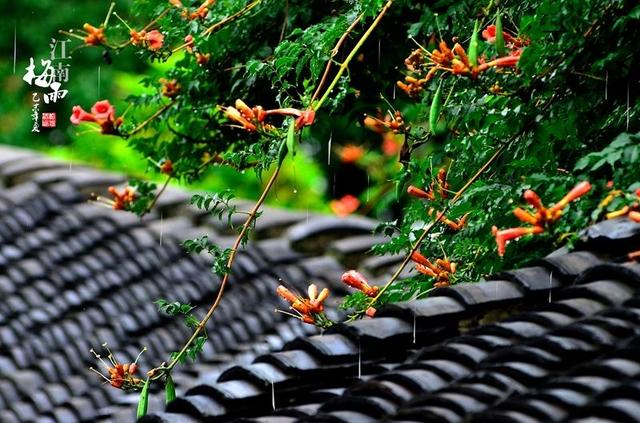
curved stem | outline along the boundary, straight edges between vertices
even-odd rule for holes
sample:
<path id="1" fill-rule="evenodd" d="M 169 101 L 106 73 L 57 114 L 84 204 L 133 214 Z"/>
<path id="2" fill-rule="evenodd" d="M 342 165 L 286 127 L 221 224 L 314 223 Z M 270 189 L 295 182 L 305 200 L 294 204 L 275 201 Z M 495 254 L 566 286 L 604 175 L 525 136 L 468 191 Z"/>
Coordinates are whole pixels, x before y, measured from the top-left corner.
<path id="1" fill-rule="evenodd" d="M 227 272 L 222 279 L 218 293 L 213 303 L 188 340 L 181 349 L 167 366 L 157 368 L 156 370 L 163 371 L 164 373 L 169 372 L 178 364 L 181 358 L 199 335 L 204 329 L 206 324 L 214 313 L 221 301 L 230 275 L 230 271 L 243 240 L 256 218 L 257 214 L 275 183 L 281 169 L 282 163 L 279 163 L 253 208 L 249 213 L 241 230 L 232 247 L 227 263 Z"/>
<path id="2" fill-rule="evenodd" d="M 135 134 L 141 130 L 148 124 L 153 120 L 174 104 L 175 103 L 171 102 L 166 105 L 162 107 L 144 121 L 136 127 L 130 132 L 126 134 L 127 137 Z"/>
<path id="3" fill-rule="evenodd" d="M 160 189 L 156 194 L 153 199 L 151 203 L 150 203 L 142 214 L 141 217 L 145 215 L 151 211 L 157 202 L 159 198 L 163 193 L 166 189 L 169 183 L 173 177 L 172 175 L 169 175 Z"/>
<path id="4" fill-rule="evenodd" d="M 322 77 L 310 101 L 310 104 L 313 104 L 320 92 L 325 83 L 332 65 L 332 60 L 337 54 L 341 46 L 346 40 L 348 36 L 358 24 L 362 18 L 364 14 L 362 12 L 352 23 L 348 28 L 342 35 L 333 49 L 330 58 L 327 63 Z"/>
<path id="5" fill-rule="evenodd" d="M 455 203 L 461 198 L 464 193 L 489 167 L 499 157 L 509 144 L 504 142 L 495 152 L 471 178 L 466 182 L 464 186 L 457 191 L 455 195 L 441 212 L 436 215 L 436 219 L 427 225 L 417 240 L 396 271 L 390 279 L 378 293 L 369 303 L 366 308 L 372 307 L 385 291 L 397 280 L 401 273 L 410 261 L 413 254 L 419 249 L 421 244 L 437 223 L 441 221 Z M 356 314 L 349 319 L 350 321 L 355 319 L 360 314 Z"/>
<path id="6" fill-rule="evenodd" d="M 242 16 L 247 13 L 261 2 L 263 0 L 254 0 L 253 2 L 247 5 L 234 14 L 227 17 L 218 22 L 205 30 L 202 35 L 206 36 L 228 23 Z"/>
<path id="7" fill-rule="evenodd" d="M 333 89 L 338 82 L 352 60 L 377 26 L 395 0 L 388 0 L 387 2 L 378 15 L 351 51 L 345 60 L 340 66 L 334 78 L 320 100 L 316 104 L 312 104 L 311 107 L 314 111 L 318 110 L 328 98 Z"/>

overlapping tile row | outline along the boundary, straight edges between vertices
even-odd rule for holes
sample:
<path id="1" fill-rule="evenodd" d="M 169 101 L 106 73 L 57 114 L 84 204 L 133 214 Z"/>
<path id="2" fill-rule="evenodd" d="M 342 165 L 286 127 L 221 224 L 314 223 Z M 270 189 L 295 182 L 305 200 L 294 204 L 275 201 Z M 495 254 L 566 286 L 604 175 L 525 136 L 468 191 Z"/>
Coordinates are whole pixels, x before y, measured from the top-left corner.
<path id="1" fill-rule="evenodd" d="M 140 360 L 142 370 L 166 360 L 169 352 L 178 348 L 189 332 L 181 321 L 158 314 L 153 301 L 161 297 L 198 305 L 196 315 L 203 315 L 217 290 L 219 280 L 211 272 L 208 258 L 184 253 L 179 244 L 185 238 L 206 233 L 214 241 L 228 246 L 234 235 L 206 215 L 185 204 L 190 195 L 173 188 L 159 201 L 157 210 L 144 219 L 86 202 L 90 192 L 104 193 L 107 187 L 125 181 L 123 177 L 44 158 L 26 150 L 0 147 L 0 294 L 4 297 L 0 305 L 0 422 L 113 422 L 134 421 L 136 396 L 102 385 L 101 380 L 87 369 L 98 364 L 88 351 L 106 342 L 122 362 L 132 360 L 144 346 L 148 348 Z M 227 294 L 208 328 L 209 341 L 197 363 L 185 366 L 173 374 L 180 394 L 192 387 L 212 385 L 236 364 L 251 364 L 257 357 L 282 348 L 287 342 L 316 332 L 314 328 L 273 312 L 274 307 L 282 306 L 274 293 L 280 278 L 301 289 L 311 280 L 322 286 L 332 286 L 334 302 L 345 292 L 338 279 L 343 266 L 334 255 L 326 255 L 333 241 L 370 232 L 375 223 L 364 219 L 340 219 L 267 208 L 255 230 L 257 240 L 239 254 Z M 163 409 L 161 394 L 152 395 L 151 409 Z M 234 390 L 229 388 L 225 394 L 232 398 Z"/>
<path id="2" fill-rule="evenodd" d="M 637 396 L 640 377 L 640 263 L 626 262 L 624 254 L 640 248 L 640 226 L 621 219 L 589 227 L 576 252 L 559 251 L 532 266 L 495 275 L 492 280 L 437 290 L 429 298 L 387 306 L 373 319 L 338 325 L 323 334 L 297 339 L 287 344 L 282 351 L 263 355 L 249 364 L 235 366 L 205 384 L 198 384 L 167 406 L 166 412 L 147 416 L 142 422 L 209 421 L 277 422 L 361 422 L 390 421 L 402 422 L 515 421 L 564 421 L 587 422 L 593 415 L 606 421 L 638 421 L 640 402 Z"/>

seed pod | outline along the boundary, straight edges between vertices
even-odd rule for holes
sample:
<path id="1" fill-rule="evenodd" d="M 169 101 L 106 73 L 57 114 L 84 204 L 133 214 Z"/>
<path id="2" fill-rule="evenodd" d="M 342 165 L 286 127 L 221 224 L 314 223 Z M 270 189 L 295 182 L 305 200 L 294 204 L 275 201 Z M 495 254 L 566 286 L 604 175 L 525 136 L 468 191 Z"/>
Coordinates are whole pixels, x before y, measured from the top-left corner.
<path id="1" fill-rule="evenodd" d="M 429 117 L 429 123 L 431 132 L 437 135 L 438 126 L 438 122 L 442 105 L 442 80 L 436 91 L 432 100 Z"/>
<path id="2" fill-rule="evenodd" d="M 468 58 L 471 65 L 475 69 L 478 65 L 478 41 L 479 23 L 477 19 L 474 25 L 474 29 L 471 38 L 468 51 Z"/>
<path id="3" fill-rule="evenodd" d="M 294 154 L 295 142 L 295 131 L 296 129 L 295 124 L 293 119 L 290 120 L 287 136 L 286 143 L 288 151 Z"/>
<path id="4" fill-rule="evenodd" d="M 501 18 L 501 14 L 498 10 L 496 18 L 496 27 L 495 46 L 497 54 L 501 57 L 507 55 L 503 30 L 503 26 Z"/>
<path id="5" fill-rule="evenodd" d="M 174 400 L 176 397 L 175 385 L 172 378 L 170 373 L 167 373 L 166 383 L 165 387 L 166 401 L 167 404 Z"/>
<path id="6" fill-rule="evenodd" d="M 287 141 L 288 140 L 283 140 L 281 143 L 279 150 L 278 157 L 278 164 L 281 165 L 286 157 L 288 152 Z M 293 127 L 293 126 L 294 125 L 290 126 Z"/>
<path id="7" fill-rule="evenodd" d="M 137 418 L 139 419 L 147 414 L 148 403 L 149 391 L 150 380 L 151 379 L 147 378 L 143 387 L 140 394 L 137 410 Z"/>

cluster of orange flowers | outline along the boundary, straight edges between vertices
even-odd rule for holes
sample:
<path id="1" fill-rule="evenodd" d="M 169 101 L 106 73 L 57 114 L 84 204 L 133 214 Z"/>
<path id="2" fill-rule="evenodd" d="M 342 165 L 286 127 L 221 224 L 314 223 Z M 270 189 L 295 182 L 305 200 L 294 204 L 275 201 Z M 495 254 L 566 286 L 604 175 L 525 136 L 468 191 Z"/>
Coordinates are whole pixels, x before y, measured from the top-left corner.
<path id="1" fill-rule="evenodd" d="M 396 135 L 403 133 L 407 130 L 402 114 L 397 110 L 393 115 L 388 114 L 382 119 L 368 115 L 365 116 L 364 125 L 367 129 L 371 130 L 379 134 L 382 138 L 382 151 L 385 156 L 391 157 L 396 155 L 400 152 L 401 144 L 397 138 Z"/>
<path id="2" fill-rule="evenodd" d="M 351 144 L 347 144 L 339 150 L 340 161 L 347 164 L 351 163 L 355 163 L 359 161 L 364 155 L 365 151 L 363 147 Z"/>
<path id="3" fill-rule="evenodd" d="M 606 219 L 611 219 L 625 216 L 634 221 L 640 223 L 640 204 L 638 201 L 634 201 L 632 204 L 624 206 L 620 209 L 606 214 Z M 624 195 L 624 192 L 620 190 L 615 190 L 610 192 L 606 198 L 600 203 L 600 208 L 603 208 L 610 204 L 613 199 L 619 196 Z M 640 188 L 635 190 L 635 195 L 638 200 L 640 200 Z"/>
<path id="4" fill-rule="evenodd" d="M 367 296 L 371 298 L 376 298 L 379 292 L 379 287 L 370 285 L 366 278 L 361 273 L 354 270 L 349 270 L 343 274 L 341 278 L 342 282 L 351 287 L 357 289 L 363 293 Z M 369 307 L 366 311 L 366 315 L 370 317 L 374 317 L 377 311 L 375 307 Z"/>
<path id="5" fill-rule="evenodd" d="M 226 117 L 239 125 L 234 125 L 249 132 L 254 132 L 260 130 L 267 131 L 274 130 L 273 126 L 265 122 L 266 118 L 271 115 L 292 116 L 296 117 L 295 124 L 296 129 L 299 130 L 303 127 L 312 125 L 315 118 L 315 111 L 311 108 L 303 111 L 293 108 L 284 108 L 265 110 L 260 106 L 256 106 L 251 108 L 245 104 L 242 100 L 238 99 L 235 103 L 235 107 L 230 107 L 219 106 L 219 109 L 223 111 Z"/>
<path id="6" fill-rule="evenodd" d="M 95 202 L 98 204 L 106 206 L 115 210 L 127 210 L 133 203 L 136 199 L 136 190 L 131 187 L 125 187 L 122 191 L 118 191 L 114 186 L 110 186 L 107 191 L 112 195 L 113 199 L 106 198 L 92 193 L 90 200 Z"/>
<path id="7" fill-rule="evenodd" d="M 115 117 L 115 107 L 110 104 L 108 100 L 101 100 L 94 104 L 91 109 L 91 113 L 85 111 L 82 107 L 77 105 L 72 108 L 72 114 L 70 118 L 71 123 L 76 126 L 83 122 L 93 122 L 101 126 L 101 134 L 109 134 L 116 135 L 119 133 L 118 129 L 123 121 L 122 117 Z"/>
<path id="8" fill-rule="evenodd" d="M 181 86 L 176 79 L 168 80 L 164 78 L 160 78 L 159 81 L 162 86 L 161 90 L 161 94 L 169 98 L 173 98 L 177 96 L 181 90 Z"/>
<path id="9" fill-rule="evenodd" d="M 506 245 L 509 241 L 514 240 L 526 235 L 531 235 L 543 233 L 548 225 L 555 223 L 562 215 L 564 210 L 569 203 L 588 193 L 591 189 L 591 185 L 588 181 L 584 181 L 578 184 L 557 203 L 553 206 L 549 208 L 545 208 L 540 198 L 533 190 L 527 190 L 523 195 L 524 200 L 535 209 L 535 213 L 523 209 L 519 207 L 513 210 L 514 215 L 521 221 L 533 225 L 528 227 L 519 227 L 500 230 L 494 226 L 492 232 L 496 241 L 499 255 L 503 256 L 506 249 Z"/>
<path id="10" fill-rule="evenodd" d="M 417 251 L 412 254 L 411 258 L 415 265 L 417 271 L 421 273 L 434 278 L 435 280 L 434 287 L 439 288 L 449 286 L 451 281 L 451 275 L 456 272 L 456 264 L 451 262 L 448 258 L 438 259 L 433 263 Z"/>
<path id="11" fill-rule="evenodd" d="M 128 208 L 134 201 L 136 197 L 136 190 L 130 187 L 125 187 L 122 191 L 118 191 L 116 188 L 112 186 L 108 188 L 109 193 L 112 194 L 113 198 L 110 205 L 115 210 L 124 210 Z"/>
<path id="12" fill-rule="evenodd" d="M 347 216 L 355 212 L 360 206 L 361 202 L 357 197 L 350 194 L 347 194 L 339 199 L 331 200 L 329 205 L 332 211 L 338 216 L 342 217 Z"/>
<path id="13" fill-rule="evenodd" d="M 95 27 L 88 23 L 84 23 L 83 27 L 85 34 L 84 41 L 86 45 L 91 45 L 95 46 L 105 44 L 107 40 L 104 33 L 104 29 L 102 26 L 98 27 Z"/>
<path id="14" fill-rule="evenodd" d="M 481 73 L 492 68 L 516 67 L 523 49 L 529 43 L 525 39 L 513 36 L 503 31 L 503 37 L 505 41 L 505 46 L 510 50 L 507 56 L 490 59 L 483 56 L 477 58 L 477 63 L 472 63 L 466 50 L 459 43 L 455 43 L 450 49 L 445 40 L 441 40 L 437 48 L 431 51 L 422 48 L 414 50 L 405 61 L 405 66 L 409 71 L 420 74 L 426 71 L 425 75 L 421 77 L 406 76 L 404 82 L 398 81 L 397 86 L 410 96 L 415 96 L 423 90 L 423 86 L 434 77 L 438 71 L 475 78 Z M 489 25 L 481 34 L 489 44 L 495 42 L 496 34 L 496 25 Z"/>
<path id="15" fill-rule="evenodd" d="M 341 278 L 342 282 L 351 287 L 359 290 L 369 297 L 374 298 L 376 297 L 379 291 L 379 287 L 370 285 L 366 278 L 360 273 L 355 270 L 349 270 L 343 274 Z"/>
<path id="16" fill-rule="evenodd" d="M 432 181 L 428 189 L 424 190 L 412 185 L 407 188 L 407 193 L 414 197 L 431 201 L 436 200 L 436 192 L 440 198 L 447 199 L 449 195 L 449 185 L 447 181 L 447 172 L 445 167 L 439 169 L 436 180 Z M 459 231 L 464 227 L 467 221 L 469 213 L 464 214 L 461 218 L 456 219 L 455 221 L 450 219 L 441 212 L 437 212 L 433 207 L 428 210 L 428 215 L 437 219 L 454 231 Z"/>
<path id="17" fill-rule="evenodd" d="M 118 361 L 105 343 L 103 346 L 108 352 L 108 359 L 111 366 L 104 361 L 101 356 L 92 349 L 90 351 L 103 365 L 106 369 L 108 376 L 105 375 L 91 366 L 90 370 L 98 374 L 108 383 L 113 387 L 125 390 L 137 390 L 142 386 L 143 380 L 134 376 L 138 371 L 138 367 L 137 362 L 141 355 L 147 349 L 144 348 L 133 363 L 129 363 L 123 364 Z"/>
<path id="18" fill-rule="evenodd" d="M 206 0 L 198 7 L 194 11 L 190 11 L 184 6 L 180 0 L 169 0 L 170 4 L 179 9 L 182 9 L 182 16 L 190 20 L 201 19 L 199 20 L 204 20 L 208 14 L 209 8 L 211 6 L 217 1 L 215 0 Z"/>
<path id="19" fill-rule="evenodd" d="M 194 39 L 193 35 L 189 34 L 190 35 L 185 36 L 184 40 L 185 42 L 184 46 L 187 52 L 195 55 L 196 61 L 198 65 L 203 66 L 207 64 L 210 58 L 210 53 L 201 53 L 197 51 L 194 52 Z"/>
<path id="20" fill-rule="evenodd" d="M 140 45 L 145 47 L 152 51 L 156 51 L 160 49 L 163 45 L 164 39 L 164 35 L 160 31 L 156 30 L 152 30 L 148 32 L 144 30 L 138 31 L 131 29 L 130 34 L 131 38 L 130 39 L 132 45 L 136 46 Z"/>
<path id="21" fill-rule="evenodd" d="M 447 171 L 444 167 L 439 169 L 436 180 L 432 181 L 428 189 L 424 190 L 414 186 L 410 185 L 407 190 L 408 194 L 415 197 L 432 201 L 436 200 L 436 191 L 442 199 L 447 199 L 449 192 L 449 185 L 447 181 Z"/>
<path id="22" fill-rule="evenodd" d="M 172 174 L 174 169 L 172 160 L 167 159 L 163 159 L 159 165 L 160 172 L 166 175 L 170 175 Z"/>
<path id="23" fill-rule="evenodd" d="M 291 308 L 296 314 L 286 313 L 306 323 L 321 326 L 326 326 L 329 322 L 324 315 L 324 301 L 329 297 L 329 290 L 325 287 L 318 293 L 318 287 L 314 284 L 310 284 L 308 288 L 308 298 L 305 298 L 300 295 L 295 294 L 289 289 L 282 285 L 279 285 L 276 290 L 277 294 L 289 303 Z"/>
<path id="24" fill-rule="evenodd" d="M 365 115 L 364 123 L 365 127 L 375 132 L 382 134 L 390 131 L 396 134 L 405 131 L 405 123 L 401 113 L 398 111 L 396 111 L 393 116 L 387 114 L 383 120 L 379 118 L 368 115 Z"/>

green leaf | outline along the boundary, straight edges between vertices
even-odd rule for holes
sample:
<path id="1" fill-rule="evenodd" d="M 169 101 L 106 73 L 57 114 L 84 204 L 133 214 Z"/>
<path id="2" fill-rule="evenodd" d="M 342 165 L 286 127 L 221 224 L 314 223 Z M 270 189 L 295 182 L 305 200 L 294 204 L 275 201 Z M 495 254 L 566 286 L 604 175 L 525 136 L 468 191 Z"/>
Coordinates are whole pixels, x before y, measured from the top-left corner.
<path id="1" fill-rule="evenodd" d="M 147 378 L 143 387 L 140 394 L 137 410 L 137 418 L 139 419 L 147 414 L 148 404 L 149 390 L 150 380 L 151 379 Z"/>
<path id="2" fill-rule="evenodd" d="M 167 373 L 165 388 L 166 403 L 168 404 L 176 398 L 175 384 L 172 378 L 171 373 Z"/>

